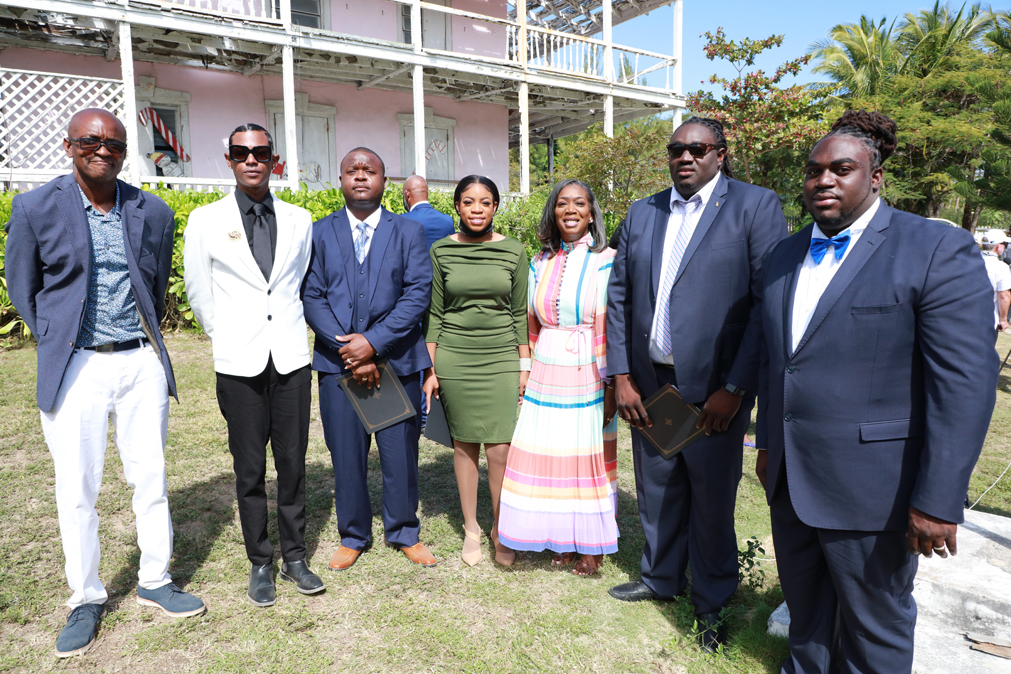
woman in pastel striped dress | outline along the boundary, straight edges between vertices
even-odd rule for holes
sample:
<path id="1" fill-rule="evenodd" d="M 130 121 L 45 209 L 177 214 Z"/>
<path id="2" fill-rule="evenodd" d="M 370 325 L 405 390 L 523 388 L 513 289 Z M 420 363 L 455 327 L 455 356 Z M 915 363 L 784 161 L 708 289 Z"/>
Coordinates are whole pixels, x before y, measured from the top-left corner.
<path id="1" fill-rule="evenodd" d="M 617 551 L 616 431 L 614 391 L 606 377 L 606 291 L 615 251 L 608 247 L 602 214 L 590 188 L 578 180 L 566 180 L 555 186 L 544 209 L 538 234 L 544 249 L 530 263 L 528 287 L 528 320 L 530 347 L 533 352 L 532 368 L 507 460 L 501 498 L 499 532 L 503 544 L 515 550 L 534 551 L 553 550 L 552 565 L 565 565 L 581 554 L 572 572 L 580 576 L 596 573 L 605 554 Z"/>

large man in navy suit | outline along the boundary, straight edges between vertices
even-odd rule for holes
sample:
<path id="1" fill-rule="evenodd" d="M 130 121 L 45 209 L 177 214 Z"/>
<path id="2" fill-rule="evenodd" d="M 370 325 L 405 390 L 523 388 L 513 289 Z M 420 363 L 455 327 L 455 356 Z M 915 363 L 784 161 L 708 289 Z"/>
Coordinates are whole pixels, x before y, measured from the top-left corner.
<path id="1" fill-rule="evenodd" d="M 639 510 L 645 538 L 640 581 L 622 584 L 609 591 L 621 600 L 669 599 L 686 591 L 688 562 L 692 569 L 692 600 L 701 625 L 700 644 L 712 652 L 727 638 L 719 615 L 738 586 L 738 553 L 734 522 L 735 496 L 742 473 L 743 443 L 758 386 L 758 325 L 753 315 L 753 288 L 764 255 L 788 233 L 777 194 L 730 178 L 723 126 L 716 120 L 693 117 L 676 129 L 667 148 L 673 187 L 633 204 L 622 227 L 608 291 L 608 372 L 614 377 L 619 414 L 632 424 L 633 453 Z M 684 400 L 701 406 L 707 435 L 668 462 L 637 430 L 651 423 L 641 402 L 667 382 L 678 387 Z"/>
<path id="2" fill-rule="evenodd" d="M 367 484 L 367 460 L 371 440 L 338 382 L 346 374 L 371 387 L 380 383 L 375 359 L 385 359 L 401 382 L 416 410 L 421 408 L 420 372 L 431 365 L 419 323 L 429 303 L 432 272 L 423 228 L 418 222 L 393 214 L 380 206 L 385 184 L 385 166 L 376 153 L 366 148 L 355 148 L 341 162 L 340 183 L 347 207 L 313 224 L 313 253 L 303 293 L 305 319 L 316 335 L 312 368 L 318 372 L 321 418 L 335 473 L 335 504 L 341 543 L 329 562 L 332 570 L 348 569 L 372 542 L 372 514 Z M 401 549 L 412 562 L 434 567 L 436 558 L 419 542 L 418 495 L 418 450 L 420 414 L 375 433 L 383 474 L 383 515 L 386 543 Z"/>
<path id="3" fill-rule="evenodd" d="M 884 161 L 896 147 L 895 123 L 879 113 L 847 112 L 812 150 L 806 169 L 803 199 L 816 222 L 777 246 L 766 261 L 760 301 L 764 341 L 757 438 L 759 453 L 757 472 L 768 493 L 779 576 L 791 614 L 790 656 L 781 669 L 786 674 L 829 673 L 837 632 L 841 672 L 891 674 L 911 671 L 916 607 L 911 594 L 919 555 L 956 553 L 956 523 L 963 521 L 963 498 L 984 440 L 995 401 L 998 361 L 993 346 L 993 292 L 973 238 L 967 232 L 892 209 L 879 201 Z"/>
<path id="4" fill-rule="evenodd" d="M 110 417 L 116 430 L 116 442 L 127 481 L 133 489 L 140 562 L 137 596 L 139 604 L 155 607 L 176 618 L 203 613 L 204 603 L 174 585 L 168 572 L 173 539 L 163 454 L 167 434 L 169 395 L 176 395 L 172 368 L 159 330 L 168 280 L 172 270 L 174 215 L 161 199 L 118 180 L 127 152 L 125 127 L 111 112 L 98 109 L 85 109 L 72 116 L 63 148 L 73 164 L 72 172 L 15 198 L 7 230 L 6 277 L 12 302 L 38 342 L 37 400 L 43 431 L 54 462 L 56 498 L 72 612 L 55 645 L 58 658 L 81 654 L 90 649 L 109 594 L 99 579 L 99 520 L 95 507 L 101 487 Z"/>

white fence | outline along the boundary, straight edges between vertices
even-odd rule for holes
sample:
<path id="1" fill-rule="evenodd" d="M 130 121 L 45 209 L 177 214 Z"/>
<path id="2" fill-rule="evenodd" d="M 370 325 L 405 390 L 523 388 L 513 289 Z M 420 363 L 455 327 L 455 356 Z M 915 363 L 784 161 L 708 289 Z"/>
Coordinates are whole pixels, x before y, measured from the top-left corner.
<path id="1" fill-rule="evenodd" d="M 205 12 L 255 19 L 279 19 L 274 0 L 131 0 L 131 4 L 139 5 L 174 6 Z"/>
<path id="2" fill-rule="evenodd" d="M 82 77 L 0 68 L 0 182 L 34 182 L 45 181 L 69 171 L 70 163 L 62 146 L 70 117 L 78 110 L 89 107 L 106 109 L 122 119 L 124 110 L 124 95 L 122 81 L 89 77 Z"/>

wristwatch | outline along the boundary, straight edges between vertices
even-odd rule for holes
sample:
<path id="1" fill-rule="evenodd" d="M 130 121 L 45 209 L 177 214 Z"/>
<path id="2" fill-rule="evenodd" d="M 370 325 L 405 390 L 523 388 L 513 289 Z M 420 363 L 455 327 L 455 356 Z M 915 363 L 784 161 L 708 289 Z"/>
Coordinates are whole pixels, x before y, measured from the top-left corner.
<path id="1" fill-rule="evenodd" d="M 732 384 L 727 383 L 724 388 L 730 393 L 736 396 L 743 397 L 746 392 L 745 390 Z"/>

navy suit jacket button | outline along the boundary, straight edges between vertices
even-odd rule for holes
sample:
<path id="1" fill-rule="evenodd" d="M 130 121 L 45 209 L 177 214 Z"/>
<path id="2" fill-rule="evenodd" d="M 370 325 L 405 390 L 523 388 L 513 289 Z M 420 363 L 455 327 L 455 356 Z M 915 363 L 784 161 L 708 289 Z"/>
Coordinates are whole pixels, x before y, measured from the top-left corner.
<path id="1" fill-rule="evenodd" d="M 785 422 L 788 422 L 792 421 L 793 417 L 791 413 L 786 413 L 783 418 Z"/>
<path id="2" fill-rule="evenodd" d="M 796 371 L 796 367 L 792 365 L 789 365 L 786 369 L 786 373 L 792 374 Z"/>
<path id="3" fill-rule="evenodd" d="M 270 315 L 268 315 L 267 318 L 268 321 L 271 321 L 272 320 L 272 316 Z"/>

